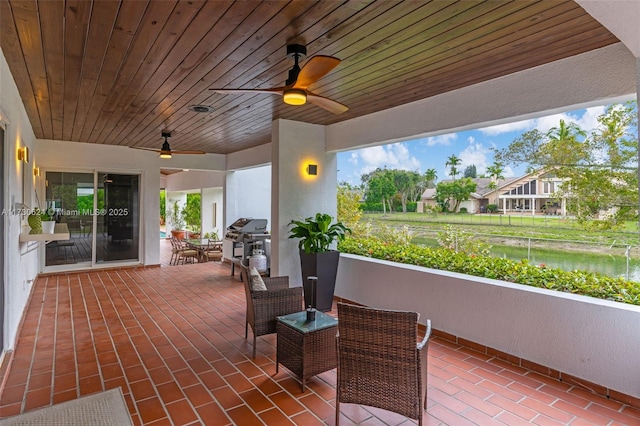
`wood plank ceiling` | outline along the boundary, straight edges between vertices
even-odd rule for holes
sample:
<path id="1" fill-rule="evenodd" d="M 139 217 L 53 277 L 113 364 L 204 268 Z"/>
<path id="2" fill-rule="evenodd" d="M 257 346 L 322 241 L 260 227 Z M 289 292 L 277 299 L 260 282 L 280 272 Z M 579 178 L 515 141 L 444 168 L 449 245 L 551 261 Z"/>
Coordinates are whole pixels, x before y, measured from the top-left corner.
<path id="1" fill-rule="evenodd" d="M 225 154 L 270 142 L 272 120 L 282 118 L 326 125 L 418 100 L 616 43 L 617 39 L 573 1 L 399 1 L 387 0 L 321 1 L 87 0 L 1 0 L 0 7 L 1 44 L 37 138 L 160 148 L 162 130 L 173 131 L 172 149 L 193 149 Z M 337 100 L 350 108 L 346 113 L 335 115 L 311 104 L 296 107 L 283 104 L 281 97 L 267 94 L 221 95 L 208 88 L 266 88 L 282 86 L 293 63 L 286 55 L 286 46 L 292 42 L 307 45 L 308 57 L 319 54 L 340 57 L 342 64 L 309 88 L 315 93 Z M 205 114 L 189 111 L 188 105 L 209 105 L 215 110 Z"/>

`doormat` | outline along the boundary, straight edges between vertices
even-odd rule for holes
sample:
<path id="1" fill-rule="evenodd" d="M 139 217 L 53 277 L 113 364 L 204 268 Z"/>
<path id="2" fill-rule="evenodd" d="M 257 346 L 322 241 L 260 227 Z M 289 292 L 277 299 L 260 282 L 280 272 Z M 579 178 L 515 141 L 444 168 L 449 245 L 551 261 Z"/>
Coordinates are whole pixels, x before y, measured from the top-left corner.
<path id="1" fill-rule="evenodd" d="M 120 388 L 116 388 L 107 391 L 89 395 L 54 405 L 29 411 L 22 414 L 0 420 L 0 426 L 110 426 L 129 426 L 133 425 L 127 406 Z"/>

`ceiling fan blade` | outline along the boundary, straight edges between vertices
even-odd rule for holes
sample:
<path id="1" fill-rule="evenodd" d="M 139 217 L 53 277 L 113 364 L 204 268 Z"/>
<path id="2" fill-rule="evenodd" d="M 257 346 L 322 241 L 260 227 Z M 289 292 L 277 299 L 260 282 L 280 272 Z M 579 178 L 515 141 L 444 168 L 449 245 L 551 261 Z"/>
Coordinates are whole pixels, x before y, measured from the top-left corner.
<path id="1" fill-rule="evenodd" d="M 205 151 L 195 150 L 170 150 L 171 154 L 206 154 L 206 152 Z M 151 148 L 143 147 L 130 146 L 130 148 L 144 150 L 159 153 L 163 151 L 160 149 Z"/>
<path id="2" fill-rule="evenodd" d="M 340 114 L 346 112 L 348 109 L 348 107 L 338 102 L 331 99 L 314 94 L 310 92 L 307 92 L 307 100 L 312 103 L 326 110 L 335 114 Z"/>
<path id="3" fill-rule="evenodd" d="M 271 94 L 282 95 L 285 87 L 275 87 L 277 88 L 255 89 L 214 89 L 216 88 L 208 89 L 215 92 L 223 94 L 231 94 L 254 93 L 262 93 Z"/>
<path id="4" fill-rule="evenodd" d="M 195 150 L 172 150 L 171 153 L 174 154 L 206 154 L 206 152 L 205 151 Z"/>
<path id="5" fill-rule="evenodd" d="M 158 153 L 162 150 L 159 149 L 144 147 L 130 146 L 130 148 L 144 150 L 155 152 L 159 152 Z"/>
<path id="6" fill-rule="evenodd" d="M 305 89 L 333 70 L 336 66 L 340 64 L 341 60 L 330 56 L 319 55 L 313 57 L 307 61 L 300 71 L 297 79 L 293 86 L 294 88 Z"/>

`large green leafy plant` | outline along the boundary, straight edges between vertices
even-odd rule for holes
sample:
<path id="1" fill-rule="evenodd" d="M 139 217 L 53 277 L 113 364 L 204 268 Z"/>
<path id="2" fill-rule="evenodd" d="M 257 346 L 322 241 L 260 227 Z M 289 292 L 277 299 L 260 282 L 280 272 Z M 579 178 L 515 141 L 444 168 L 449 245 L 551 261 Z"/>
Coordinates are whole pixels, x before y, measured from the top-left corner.
<path id="1" fill-rule="evenodd" d="M 187 194 L 187 198 L 186 203 L 183 208 L 181 212 L 182 218 L 186 224 L 189 231 L 194 232 L 199 232 L 201 223 L 201 197 L 199 193 L 194 194 Z"/>
<path id="2" fill-rule="evenodd" d="M 313 217 L 309 217 L 301 221 L 292 220 L 288 225 L 291 226 L 289 238 L 296 238 L 300 239 L 298 246 L 307 253 L 313 253 L 326 252 L 330 250 L 330 245 L 335 241 L 339 242 L 345 239 L 346 232 L 351 233 L 351 229 L 340 222 L 331 223 L 334 218 L 328 214 L 318 213 Z"/>

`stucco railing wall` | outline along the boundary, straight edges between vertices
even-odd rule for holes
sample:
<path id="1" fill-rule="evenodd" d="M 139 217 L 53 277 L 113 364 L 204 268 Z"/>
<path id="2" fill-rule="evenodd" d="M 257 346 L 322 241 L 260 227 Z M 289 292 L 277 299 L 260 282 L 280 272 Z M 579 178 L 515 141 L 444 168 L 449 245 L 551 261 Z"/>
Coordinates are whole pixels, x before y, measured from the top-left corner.
<path id="1" fill-rule="evenodd" d="M 373 307 L 415 311 L 420 313 L 420 323 L 430 318 L 433 328 L 588 381 L 640 399 L 640 306 L 636 306 L 472 276 L 341 253 L 335 296 Z"/>

